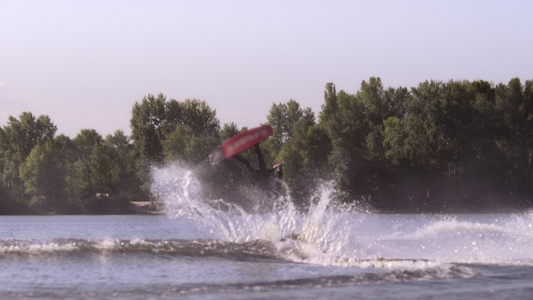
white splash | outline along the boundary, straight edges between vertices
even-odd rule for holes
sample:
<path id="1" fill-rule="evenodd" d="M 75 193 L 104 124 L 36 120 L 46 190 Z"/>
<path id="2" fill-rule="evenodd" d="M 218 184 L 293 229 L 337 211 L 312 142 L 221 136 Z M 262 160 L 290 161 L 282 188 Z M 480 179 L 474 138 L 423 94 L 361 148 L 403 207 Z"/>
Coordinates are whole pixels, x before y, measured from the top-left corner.
<path id="1" fill-rule="evenodd" d="M 202 186 L 191 171 L 176 164 L 153 171 L 153 190 L 164 203 L 169 216 L 173 218 L 187 218 L 207 229 L 218 240 L 239 243 L 258 240 L 270 241 L 281 257 L 293 261 L 324 265 L 390 268 L 403 268 L 407 265 L 417 268 L 422 267 L 435 268 L 437 264 L 448 270 L 451 263 L 533 264 L 530 248 L 533 243 L 532 213 L 495 216 L 474 215 L 474 221 L 454 216 L 430 215 L 386 215 L 355 212 L 335 207 L 331 202 L 333 189 L 325 183 L 319 190 L 317 203 L 312 204 L 307 213 L 299 213 L 292 204 L 291 199 L 271 199 L 282 204 L 275 213 L 257 214 L 248 213 L 239 206 L 224 199 L 210 200 L 202 198 Z"/>
<path id="2" fill-rule="evenodd" d="M 328 206 L 331 200 L 332 188 L 325 184 L 319 190 L 319 201 L 311 206 L 307 213 L 299 213 L 288 196 L 270 200 L 277 201 L 278 210 L 274 213 L 262 214 L 250 214 L 237 205 L 223 199 L 211 200 L 203 199 L 201 195 L 201 184 L 195 177 L 192 171 L 178 165 L 172 165 L 164 168 L 153 170 L 153 191 L 165 205 L 167 214 L 173 218 L 187 218 L 199 223 L 206 228 L 218 239 L 231 242 L 245 242 L 255 240 L 262 240 L 271 241 L 281 254 L 287 258 L 299 261 L 309 261 L 314 263 L 329 264 L 332 257 L 336 259 L 340 256 L 344 245 L 349 237 L 345 232 L 350 232 L 348 218 L 343 218 L 342 214 L 328 212 Z"/>

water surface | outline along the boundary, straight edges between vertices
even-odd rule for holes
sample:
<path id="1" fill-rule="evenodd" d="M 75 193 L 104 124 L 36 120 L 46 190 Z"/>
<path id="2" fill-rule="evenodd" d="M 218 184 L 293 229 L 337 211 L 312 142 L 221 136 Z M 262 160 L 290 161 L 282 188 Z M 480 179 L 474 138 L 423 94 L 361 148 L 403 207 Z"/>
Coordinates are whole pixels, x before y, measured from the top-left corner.
<path id="1" fill-rule="evenodd" d="M 348 298 L 389 299 L 488 299 L 512 298 L 531 299 L 533 294 L 533 213 L 503 214 L 413 215 L 376 214 L 336 209 L 332 206 L 328 189 L 324 188 L 319 202 L 306 214 L 299 214 L 289 203 L 270 213 L 258 214 L 246 212 L 231 204 L 225 203 L 225 210 L 218 209 L 216 204 L 200 198 L 201 186 L 189 171 L 175 167 L 157 171 L 155 188 L 167 206 L 166 215 L 158 216 L 129 215 L 125 216 L 20 216 L 0 217 L 0 299 L 48 299 L 65 298 L 88 299 L 164 299 L 180 297 L 187 299 L 341 299 Z"/>

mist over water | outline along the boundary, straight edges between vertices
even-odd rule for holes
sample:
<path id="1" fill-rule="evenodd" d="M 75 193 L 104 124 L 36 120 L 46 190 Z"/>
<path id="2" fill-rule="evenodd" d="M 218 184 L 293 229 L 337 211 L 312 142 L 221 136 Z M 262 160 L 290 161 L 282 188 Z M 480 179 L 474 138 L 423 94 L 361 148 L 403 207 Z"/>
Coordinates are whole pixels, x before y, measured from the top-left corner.
<path id="1" fill-rule="evenodd" d="M 425 267 L 448 263 L 517 264 L 533 265 L 533 253 L 530 249 L 533 244 L 533 212 L 513 214 L 459 215 L 388 215 L 357 212 L 336 207 L 332 202 L 332 187 L 326 184 L 319 188 L 318 202 L 311 205 L 307 213 L 299 213 L 292 204 L 289 196 L 271 199 L 278 209 L 272 213 L 256 214 L 247 212 L 237 203 L 232 203 L 230 199 L 207 200 L 201 197 L 202 185 L 191 170 L 177 165 L 173 165 L 153 171 L 154 191 L 165 204 L 167 215 L 173 218 L 187 218 L 205 227 L 216 240 L 238 243 L 260 240 L 271 243 L 281 259 L 322 265 L 372 267 Z"/>

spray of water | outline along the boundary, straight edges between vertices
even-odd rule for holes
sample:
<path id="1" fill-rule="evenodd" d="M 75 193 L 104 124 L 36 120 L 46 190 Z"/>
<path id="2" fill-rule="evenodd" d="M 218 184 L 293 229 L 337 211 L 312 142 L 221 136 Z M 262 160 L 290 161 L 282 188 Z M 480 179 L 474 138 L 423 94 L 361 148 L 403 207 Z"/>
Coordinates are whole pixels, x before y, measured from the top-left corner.
<path id="1" fill-rule="evenodd" d="M 196 177 L 193 171 L 176 164 L 159 169 L 153 170 L 153 191 L 165 205 L 167 215 L 173 218 L 187 218 L 202 225 L 217 239 L 225 241 L 241 243 L 256 240 L 270 241 L 283 257 L 291 259 L 311 261 L 317 263 L 329 263 L 324 260 L 339 257 L 343 247 L 349 237 L 346 233 L 350 225 L 347 220 L 332 216 L 327 209 L 331 199 L 331 187 L 327 184 L 323 184 L 318 190 L 319 201 L 311 205 L 307 213 L 301 213 L 297 211 L 288 195 L 275 197 L 268 200 L 275 203 L 276 211 L 272 213 L 255 214 L 247 212 L 240 206 L 225 199 L 208 200 L 202 197 L 202 184 Z"/>
<path id="2" fill-rule="evenodd" d="M 318 202 L 312 204 L 307 213 L 301 213 L 293 206 L 289 196 L 270 199 L 278 204 L 275 213 L 250 213 L 227 199 L 208 200 L 202 197 L 202 185 L 192 170 L 176 165 L 172 165 L 153 171 L 153 191 L 165 205 L 167 215 L 173 218 L 186 218 L 206 228 L 217 240 L 240 243 L 259 240 L 271 243 L 282 257 L 286 259 L 324 265 L 332 265 L 372 267 L 401 267 L 407 264 L 416 267 L 420 265 L 433 267 L 434 263 L 498 263 L 511 264 L 522 263 L 529 264 L 533 263 L 530 247 L 533 243 L 533 212 L 503 218 L 488 216 L 487 222 L 480 222 L 478 216 L 473 220 L 437 215 L 423 216 L 383 215 L 355 212 L 331 207 L 332 189 L 327 183 L 318 188 Z"/>

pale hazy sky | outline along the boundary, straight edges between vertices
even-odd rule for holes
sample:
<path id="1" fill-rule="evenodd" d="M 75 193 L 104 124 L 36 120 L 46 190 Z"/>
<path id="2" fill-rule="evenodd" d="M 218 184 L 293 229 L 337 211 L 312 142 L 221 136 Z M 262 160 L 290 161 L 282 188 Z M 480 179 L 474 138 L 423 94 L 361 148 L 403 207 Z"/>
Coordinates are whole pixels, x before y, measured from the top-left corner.
<path id="1" fill-rule="evenodd" d="M 311 107 L 317 116 L 323 101 L 325 83 L 334 82 L 338 90 L 354 93 L 359 89 L 361 81 L 373 76 L 380 77 L 385 87 L 414 86 L 425 80 L 476 79 L 506 83 L 512 78 L 533 79 L 533 1 L 471 1 L 467 0 L 421 1 L 290 1 L 186 1 L 82 0 L 48 1 L 0 0 L 0 126 L 5 126 L 9 115 L 18 117 L 22 111 L 49 115 L 58 128 L 58 132 L 73 137 L 83 128 L 93 128 L 104 136 L 120 129 L 130 134 L 129 123 L 132 105 L 145 95 L 163 93 L 170 99 L 181 101 L 191 97 L 204 100 L 216 111 L 221 123 L 235 122 L 239 126 L 255 127 L 264 121 L 272 104 L 294 99 L 304 107 Z"/>

